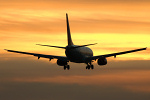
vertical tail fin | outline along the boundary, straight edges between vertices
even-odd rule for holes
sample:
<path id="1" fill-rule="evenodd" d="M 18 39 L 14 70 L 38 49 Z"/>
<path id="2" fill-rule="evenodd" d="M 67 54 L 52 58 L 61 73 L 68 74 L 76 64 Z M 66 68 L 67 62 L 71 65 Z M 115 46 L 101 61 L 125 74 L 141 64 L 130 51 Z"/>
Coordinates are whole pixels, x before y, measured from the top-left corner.
<path id="1" fill-rule="evenodd" d="M 74 45 L 73 44 L 71 36 L 70 27 L 69 25 L 68 14 L 66 12 L 66 16 L 67 28 L 67 34 L 68 42 L 68 46 L 70 45 Z"/>

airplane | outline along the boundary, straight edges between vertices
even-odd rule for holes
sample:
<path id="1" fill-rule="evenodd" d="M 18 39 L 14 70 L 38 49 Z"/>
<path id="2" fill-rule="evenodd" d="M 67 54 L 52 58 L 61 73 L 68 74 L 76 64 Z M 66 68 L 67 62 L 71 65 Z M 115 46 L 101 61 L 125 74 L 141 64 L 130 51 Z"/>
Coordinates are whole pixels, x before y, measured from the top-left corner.
<path id="1" fill-rule="evenodd" d="M 92 63 L 92 62 L 97 60 L 97 64 L 100 65 L 106 65 L 107 63 L 107 59 L 105 58 L 109 57 L 113 57 L 116 58 L 116 56 L 129 53 L 145 50 L 147 49 L 147 47 L 143 48 L 136 49 L 132 50 L 126 51 L 115 53 L 101 55 L 93 56 L 93 51 L 89 48 L 86 46 L 94 45 L 98 43 L 83 45 L 74 45 L 73 41 L 72 41 L 70 29 L 68 17 L 68 15 L 66 12 L 66 19 L 67 29 L 67 33 L 68 45 L 66 47 L 56 46 L 49 45 L 35 44 L 41 46 L 53 47 L 58 48 L 65 49 L 65 52 L 66 56 L 47 55 L 43 54 L 33 53 L 25 52 L 13 50 L 3 49 L 9 52 L 19 53 L 23 54 L 32 55 L 38 57 L 38 59 L 42 57 L 43 58 L 48 58 L 51 62 L 51 59 L 57 59 L 57 65 L 62 66 L 63 66 L 64 70 L 68 69 L 69 71 L 70 67 L 68 64 L 69 62 L 80 63 L 85 63 L 87 65 L 86 68 L 87 69 L 94 69 L 94 67 Z"/>

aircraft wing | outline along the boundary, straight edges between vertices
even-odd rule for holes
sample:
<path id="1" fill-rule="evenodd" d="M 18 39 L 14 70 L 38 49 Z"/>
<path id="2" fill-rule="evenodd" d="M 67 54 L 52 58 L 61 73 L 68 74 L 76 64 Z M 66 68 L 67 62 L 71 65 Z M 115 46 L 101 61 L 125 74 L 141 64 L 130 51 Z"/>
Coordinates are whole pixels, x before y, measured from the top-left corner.
<path id="1" fill-rule="evenodd" d="M 47 58 L 51 60 L 52 59 L 61 59 L 68 60 L 67 57 L 63 56 L 58 56 L 52 55 L 48 55 L 35 53 L 24 52 L 20 51 L 10 50 L 5 49 L 6 51 L 11 52 L 24 54 L 31 55 L 38 57 L 38 60 L 41 56 L 43 58 Z"/>
<path id="2" fill-rule="evenodd" d="M 120 55 L 134 52 L 145 50 L 147 49 L 147 47 L 145 48 L 136 49 L 132 50 L 126 51 L 116 53 L 106 54 L 102 55 L 94 56 L 89 59 L 94 60 L 95 60 L 102 57 L 106 57 L 105 58 L 114 56 L 116 58 L 117 55 Z"/>

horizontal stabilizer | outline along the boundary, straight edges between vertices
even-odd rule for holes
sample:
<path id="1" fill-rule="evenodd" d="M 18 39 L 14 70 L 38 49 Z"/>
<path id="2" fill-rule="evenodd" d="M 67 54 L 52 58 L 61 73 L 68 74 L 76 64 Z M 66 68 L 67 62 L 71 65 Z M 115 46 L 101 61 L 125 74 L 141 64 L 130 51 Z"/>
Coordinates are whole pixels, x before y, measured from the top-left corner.
<path id="1" fill-rule="evenodd" d="M 93 45 L 96 45 L 98 43 L 95 43 L 93 44 L 81 45 L 81 47 Z"/>
<path id="2" fill-rule="evenodd" d="M 48 45 L 36 44 L 37 45 L 50 47 L 60 48 L 65 49 L 67 47 L 56 46 Z"/>
<path id="3" fill-rule="evenodd" d="M 83 47 L 93 45 L 98 44 L 96 43 L 92 44 L 90 44 L 77 46 L 73 47 L 70 47 L 73 49 Z"/>

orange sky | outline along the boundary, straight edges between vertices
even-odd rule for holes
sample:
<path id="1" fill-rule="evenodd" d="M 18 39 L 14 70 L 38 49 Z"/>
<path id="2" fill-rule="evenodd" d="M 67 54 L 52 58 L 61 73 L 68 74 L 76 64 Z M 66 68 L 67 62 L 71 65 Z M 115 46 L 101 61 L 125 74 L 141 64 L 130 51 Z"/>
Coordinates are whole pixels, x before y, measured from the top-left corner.
<path id="1" fill-rule="evenodd" d="M 0 45 L 1 49 L 1 53 L 7 54 L 3 49 L 12 49 L 33 52 L 58 55 L 64 55 L 64 51 L 59 49 L 50 48 L 42 47 L 35 46 L 36 43 L 66 46 L 66 28 L 65 13 L 67 12 L 69 15 L 70 24 L 71 28 L 72 36 L 74 43 L 77 44 L 97 43 L 99 44 L 91 47 L 93 50 L 95 55 L 105 54 L 115 52 L 144 47 L 149 47 L 150 28 L 149 30 L 150 22 L 150 15 L 149 13 L 150 9 L 149 5 L 150 2 L 146 0 L 144 1 L 140 1 L 134 2 L 119 0 L 114 1 L 110 0 L 102 1 L 103 0 L 97 1 L 98 0 L 92 1 L 86 1 L 82 0 L 78 4 L 79 0 L 71 1 L 65 0 L 58 2 L 50 0 L 45 1 L 39 0 L 28 0 L 24 1 L 14 0 L 6 0 L 4 1 L 0 1 L 1 6 L 0 7 L 0 35 L 1 43 Z M 149 50 L 141 52 L 127 55 L 120 56 L 128 59 L 130 58 L 133 59 L 150 59 L 148 55 Z"/>

